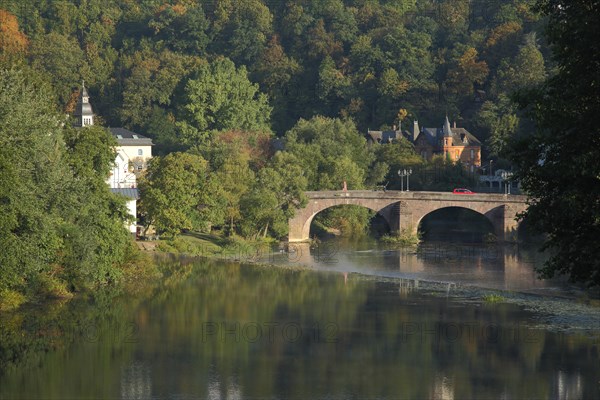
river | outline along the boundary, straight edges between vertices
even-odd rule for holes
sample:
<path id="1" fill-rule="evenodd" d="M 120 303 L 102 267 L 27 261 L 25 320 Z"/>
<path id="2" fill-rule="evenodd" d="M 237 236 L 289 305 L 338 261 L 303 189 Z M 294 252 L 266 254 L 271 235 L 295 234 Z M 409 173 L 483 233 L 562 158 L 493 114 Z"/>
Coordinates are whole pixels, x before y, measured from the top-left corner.
<path id="1" fill-rule="evenodd" d="M 575 300 L 577 292 L 563 281 L 538 282 L 532 269 L 544 259 L 537 253 L 517 246 L 449 245 L 430 243 L 418 251 L 387 248 L 369 240 L 324 242 L 319 246 L 290 246 L 289 251 L 238 255 L 241 261 L 164 258 L 161 262 L 168 272 L 164 280 L 150 291 L 126 296 L 96 296 L 25 313 L 2 315 L 0 354 L 5 367 L 0 376 L 0 399 L 377 399 L 600 399 L 600 324 L 600 311 Z M 500 293 L 501 302 L 485 301 L 485 296 Z M 277 264 L 276 268 L 259 265 L 257 261 Z M 18 363 L 5 363 L 13 357 Z"/>

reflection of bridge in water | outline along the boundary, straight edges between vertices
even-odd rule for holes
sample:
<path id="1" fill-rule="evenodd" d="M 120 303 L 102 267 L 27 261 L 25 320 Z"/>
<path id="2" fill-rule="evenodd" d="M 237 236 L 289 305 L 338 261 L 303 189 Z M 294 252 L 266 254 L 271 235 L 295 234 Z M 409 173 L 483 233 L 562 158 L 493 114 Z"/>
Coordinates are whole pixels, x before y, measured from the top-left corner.
<path id="1" fill-rule="evenodd" d="M 356 205 L 368 208 L 378 213 L 386 220 L 392 231 L 407 231 L 411 233 L 416 233 L 420 222 L 428 214 L 436 210 L 449 207 L 458 207 L 472 210 L 483 215 L 492 223 L 495 233 L 499 240 L 510 241 L 516 240 L 516 233 L 518 225 L 516 215 L 526 209 L 526 196 L 517 195 L 487 194 L 460 195 L 444 192 L 436 192 L 364 191 L 314 191 L 305 193 L 308 198 L 308 204 L 302 209 L 297 210 L 296 214 L 289 222 L 289 242 L 299 242 L 309 240 L 310 228 L 311 223 L 316 214 L 328 208 L 341 205 Z"/>
<path id="2" fill-rule="evenodd" d="M 419 287 L 419 281 L 440 284 L 452 284 L 447 290 L 451 291 L 458 285 L 464 285 L 499 290 L 514 290 L 533 293 L 543 293 L 548 290 L 556 290 L 564 286 L 562 280 L 539 280 L 534 269 L 544 263 L 546 256 L 530 245 L 504 244 L 464 244 L 433 242 L 423 242 L 417 248 L 409 247 L 390 247 L 373 242 L 361 247 L 334 239 L 315 244 L 303 242 L 289 243 L 284 253 L 265 254 L 257 261 L 271 263 L 276 265 L 301 266 L 316 270 L 346 274 L 356 274 L 375 277 L 397 279 L 400 285 L 401 292 L 407 293 Z"/>

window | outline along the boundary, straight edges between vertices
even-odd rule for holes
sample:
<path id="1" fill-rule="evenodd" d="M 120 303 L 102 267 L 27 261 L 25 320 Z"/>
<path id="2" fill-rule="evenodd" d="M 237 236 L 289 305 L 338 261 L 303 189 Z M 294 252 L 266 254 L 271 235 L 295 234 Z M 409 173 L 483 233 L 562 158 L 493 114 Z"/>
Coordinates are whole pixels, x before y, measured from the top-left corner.
<path id="1" fill-rule="evenodd" d="M 474 159 L 474 149 L 471 149 L 470 152 L 470 158 L 473 159 Z"/>
<path id="2" fill-rule="evenodd" d="M 458 160 L 459 158 L 459 153 L 458 149 L 455 153 L 455 159 Z"/>
<path id="3" fill-rule="evenodd" d="M 143 154 L 143 149 L 138 149 L 138 156 L 142 156 Z"/>
<path id="4" fill-rule="evenodd" d="M 138 171 L 140 171 L 144 168 L 143 167 L 142 165 L 138 165 L 137 167 Z"/>

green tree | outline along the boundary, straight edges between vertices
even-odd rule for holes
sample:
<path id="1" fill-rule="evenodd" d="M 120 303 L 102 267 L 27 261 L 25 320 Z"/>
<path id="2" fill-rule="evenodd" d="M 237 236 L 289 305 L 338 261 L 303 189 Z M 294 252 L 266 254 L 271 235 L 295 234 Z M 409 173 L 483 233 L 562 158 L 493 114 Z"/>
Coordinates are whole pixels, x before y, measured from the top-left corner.
<path id="1" fill-rule="evenodd" d="M 507 145 L 511 137 L 516 133 L 519 126 L 520 120 L 517 114 L 517 107 L 506 95 L 502 94 L 496 101 L 487 101 L 483 103 L 475 119 L 475 121 L 482 131 L 487 131 L 487 142 L 489 151 L 492 156 L 504 156 L 504 153 L 507 149 Z"/>
<path id="2" fill-rule="evenodd" d="M 231 129 L 236 129 L 252 131 L 269 131 L 269 122 L 271 109 L 265 95 L 259 92 L 258 85 L 251 83 L 248 79 L 247 72 L 245 67 L 236 68 L 232 61 L 224 58 L 220 58 L 209 64 L 200 66 L 192 79 L 188 81 L 185 90 L 185 96 L 180 111 L 181 118 L 179 123 L 183 139 L 189 144 L 194 144 L 206 138 L 210 131 L 221 131 Z"/>
<path id="3" fill-rule="evenodd" d="M 69 174 L 61 162 L 61 149 L 63 145 L 59 123 L 49 101 L 48 88 L 32 80 L 21 71 L 11 70 L 0 70 L 0 249 L 0 293 L 7 290 L 23 290 L 28 288 L 28 284 L 39 279 L 40 275 L 49 273 L 51 264 L 57 260 L 57 254 L 61 246 L 60 235 L 57 228 L 60 223 L 57 204 L 61 196 L 62 179 Z"/>
<path id="4" fill-rule="evenodd" d="M 301 120 L 286 134 L 286 150 L 296 156 L 303 169 L 305 175 L 308 180 L 308 190 L 316 190 L 341 189 L 344 181 L 346 181 L 349 189 L 360 189 L 365 187 L 366 176 L 373 160 L 373 155 L 366 146 L 366 139 L 359 133 L 351 120 L 332 119 L 323 117 L 315 117 L 309 121 Z"/>
<path id="5" fill-rule="evenodd" d="M 142 46 L 141 50 L 137 51 L 130 56 L 121 58 L 126 67 L 130 68 L 128 76 L 124 79 L 123 102 L 123 107 L 121 111 L 121 116 L 126 123 L 139 127 L 144 127 L 145 123 L 152 117 L 156 117 L 156 108 L 164 109 L 170 106 L 173 100 L 175 90 L 189 75 L 189 71 L 201 63 L 198 58 L 179 54 L 166 49 L 160 50 L 147 43 Z"/>
<path id="6" fill-rule="evenodd" d="M 85 56 L 78 42 L 72 38 L 55 32 L 51 32 L 46 35 L 39 36 L 32 40 L 30 54 L 31 64 L 38 70 L 46 73 L 62 103 L 66 104 L 72 92 L 72 88 L 81 85 L 81 70 L 84 64 L 84 60 Z"/>
<path id="7" fill-rule="evenodd" d="M 323 60 L 319 68 L 319 80 L 317 86 L 317 95 L 325 104 L 321 106 L 328 115 L 336 115 L 338 110 L 348 96 L 352 87 L 350 79 L 337 69 L 335 63 L 331 57 L 326 56 Z M 324 106 L 326 104 L 332 109 L 327 111 Z"/>
<path id="8" fill-rule="evenodd" d="M 558 0 L 538 1 L 538 8 L 547 16 L 546 37 L 551 45 L 558 68 L 556 74 L 548 79 L 542 88 L 531 92 L 529 96 L 521 96 L 521 104 L 529 108 L 538 128 L 529 134 L 521 136 L 514 141 L 511 157 L 518 166 L 517 177 L 530 198 L 530 204 L 524 216 L 531 223 L 547 236 L 544 248 L 551 250 L 552 256 L 540 272 L 547 277 L 566 273 L 572 280 L 584 282 L 589 285 L 600 285 L 600 260 L 598 256 L 598 238 L 600 234 L 600 152 L 600 130 L 597 121 L 600 110 L 600 94 L 598 90 L 600 58 L 600 52 L 595 51 L 599 29 L 600 2 L 585 0 L 568 1 Z"/>
<path id="9" fill-rule="evenodd" d="M 48 86 L 30 72 L 3 69 L 0 73 L 0 211 L 0 291 L 14 290 L 64 296 L 68 291 L 114 282 L 120 275 L 120 268 L 128 258 L 131 240 L 124 224 L 128 219 L 124 200 L 112 194 L 105 182 L 114 157 L 114 140 L 106 130 L 96 127 L 78 129 L 70 128 L 67 121 L 55 111 Z"/>
<path id="10" fill-rule="evenodd" d="M 222 191 L 222 201 L 220 206 L 223 207 L 224 221 L 227 225 L 229 235 L 233 235 L 236 231 L 237 225 L 243 217 L 240 203 L 245 195 L 251 190 L 255 183 L 255 173 L 250 167 L 250 159 L 249 154 L 243 151 L 238 151 L 239 147 L 231 146 L 227 149 L 227 155 L 220 166 L 214 173 L 215 180 L 219 185 Z"/>
<path id="11" fill-rule="evenodd" d="M 289 153 L 279 151 L 271 160 L 269 164 L 258 172 L 256 183 L 251 192 L 246 195 L 241 201 L 241 206 L 243 218 L 241 222 L 241 229 L 244 236 L 255 236 L 261 234 L 265 236 L 269 233 L 278 239 L 288 233 L 288 220 L 292 218 L 297 208 L 305 207 L 307 200 L 304 195 L 308 182 L 296 157 Z"/>
<path id="12" fill-rule="evenodd" d="M 455 63 L 448 72 L 447 79 L 447 84 L 449 92 L 461 96 L 469 96 L 473 94 L 475 84 L 483 84 L 489 72 L 489 69 L 485 61 L 477 61 L 478 53 L 476 49 L 472 47 L 468 47 L 463 54 L 459 56 Z"/>
<path id="13" fill-rule="evenodd" d="M 63 182 L 63 194 L 61 198 L 61 209 L 62 221 L 60 228 L 63 244 L 62 259 L 60 263 L 65 267 L 62 275 L 67 282 L 77 289 L 94 287 L 114 282 L 120 278 L 121 274 L 120 266 L 126 262 L 131 252 L 131 236 L 125 227 L 125 223 L 130 221 L 131 217 L 128 213 L 124 198 L 111 193 L 106 181 L 115 158 L 114 148 L 118 144 L 108 130 L 99 126 L 91 126 L 79 130 L 66 126 L 63 133 L 66 147 L 66 154 L 63 160 L 70 168 L 74 177 Z"/>
<path id="14" fill-rule="evenodd" d="M 216 36 L 212 46 L 216 53 L 222 54 L 232 59 L 238 64 L 253 64 L 264 49 L 272 29 L 272 16 L 268 7 L 259 0 L 216 0 L 212 30 Z"/>
<path id="15" fill-rule="evenodd" d="M 274 131 L 283 131 L 289 128 L 295 122 L 290 114 L 291 109 L 296 99 L 292 91 L 302 69 L 300 65 L 295 59 L 288 56 L 279 42 L 278 36 L 274 36 L 270 41 L 267 47 L 253 67 L 253 78 L 258 81 L 263 92 L 267 94 L 273 106 L 272 118 Z"/>
<path id="16" fill-rule="evenodd" d="M 536 86 L 540 84 L 544 81 L 546 76 L 545 65 L 543 56 L 538 47 L 535 34 L 531 34 L 526 39 L 525 44 L 521 46 L 516 56 L 512 60 L 504 59 L 498 68 L 496 77 L 494 91 L 500 94 L 504 93 L 510 95 L 518 90 Z"/>
<path id="17" fill-rule="evenodd" d="M 400 189 L 400 183 L 398 179 L 397 171 L 402 168 L 412 168 L 416 170 L 419 165 L 423 164 L 423 159 L 420 155 L 416 154 L 413 146 L 409 141 L 404 138 L 400 139 L 388 144 L 377 145 L 373 144 L 376 159 L 383 165 L 385 173 L 385 181 L 388 182 L 388 189 Z"/>
<path id="18" fill-rule="evenodd" d="M 209 33 L 209 22 L 206 17 L 200 4 L 195 4 L 179 2 L 173 5 L 165 4 L 159 7 L 158 11 L 149 22 L 148 24 L 155 34 L 155 39 L 166 43 L 171 50 L 197 55 L 201 55 L 205 53 L 207 47 L 210 42 Z"/>
<path id="19" fill-rule="evenodd" d="M 198 211 L 200 200 L 200 196 L 203 192 L 207 176 L 207 162 L 200 156 L 187 153 L 176 152 L 166 156 L 153 158 L 145 175 L 140 180 L 139 185 L 141 201 L 139 205 L 140 211 L 144 217 L 146 226 L 153 225 L 158 232 L 172 237 L 177 235 L 183 230 L 189 230 L 194 228 L 194 221 L 198 222 Z"/>

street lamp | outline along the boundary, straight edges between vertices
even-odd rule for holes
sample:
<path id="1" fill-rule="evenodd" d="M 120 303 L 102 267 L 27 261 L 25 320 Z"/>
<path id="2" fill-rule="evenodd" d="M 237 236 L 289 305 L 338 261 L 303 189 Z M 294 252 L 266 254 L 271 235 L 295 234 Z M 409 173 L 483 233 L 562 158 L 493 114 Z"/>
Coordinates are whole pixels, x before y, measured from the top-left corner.
<path id="1" fill-rule="evenodd" d="M 401 179 L 401 191 L 405 190 L 403 188 L 403 184 L 404 180 L 403 178 L 404 174 L 403 176 L 403 172 L 402 170 L 398 170 L 398 174 Z"/>
<path id="2" fill-rule="evenodd" d="M 398 170 L 398 174 L 401 178 L 401 191 L 404 191 L 403 184 L 404 179 L 402 178 L 406 177 L 407 179 L 407 190 L 405 191 L 409 191 L 409 177 L 412 173 L 412 169 L 410 167 L 407 171 L 407 169 Z"/>
<path id="3" fill-rule="evenodd" d="M 505 194 L 511 194 L 510 191 L 510 183 L 509 179 L 511 175 L 509 172 L 505 171 L 503 171 L 502 174 L 502 178 L 505 185 Z"/>

